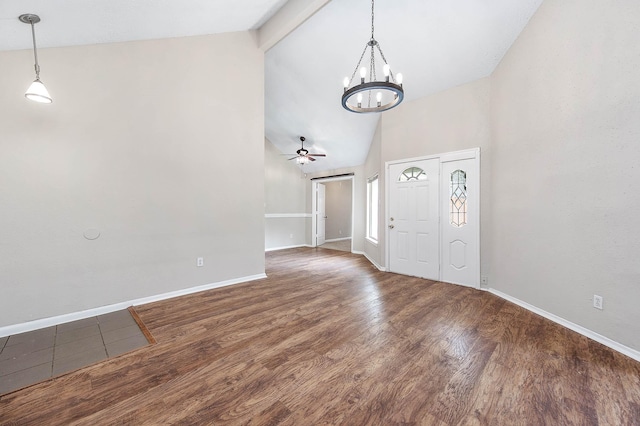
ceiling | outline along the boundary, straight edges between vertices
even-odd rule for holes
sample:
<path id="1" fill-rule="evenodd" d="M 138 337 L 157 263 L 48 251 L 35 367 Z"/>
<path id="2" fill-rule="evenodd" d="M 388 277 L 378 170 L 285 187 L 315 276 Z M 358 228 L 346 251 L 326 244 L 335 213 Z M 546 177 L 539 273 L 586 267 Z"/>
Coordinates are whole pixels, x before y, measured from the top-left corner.
<path id="1" fill-rule="evenodd" d="M 312 153 L 324 153 L 328 156 L 302 167 L 308 173 L 364 164 L 380 114 L 355 114 L 344 110 L 340 104 L 343 77 L 351 75 L 370 35 L 370 0 L 333 0 L 265 54 L 265 135 L 283 153 L 290 154 L 299 149 L 299 135 L 307 138 L 305 146 Z M 543 0 L 378 0 L 375 4 L 375 34 L 394 72 L 403 72 L 406 102 L 490 75 Z M 16 18 L 22 13 L 36 13 L 42 18 L 36 29 L 38 47 L 55 47 L 197 35 L 257 29 L 285 4 L 284 0 L 0 0 L 0 50 L 31 49 L 31 36 L 28 27 Z"/>
<path id="2" fill-rule="evenodd" d="M 39 15 L 42 21 L 36 25 L 37 47 L 54 47 L 190 36 L 257 29 L 288 0 L 0 0 L 0 51 L 7 50 L 27 49 L 32 47 L 31 35 L 28 27 L 17 19 L 20 14 L 31 13 Z"/>
<path id="3" fill-rule="evenodd" d="M 265 70 L 266 110 L 265 115 L 266 137 L 283 153 L 294 153 L 299 147 L 298 136 L 303 135 L 308 139 L 304 146 L 312 152 L 326 153 L 327 157 L 303 167 L 305 171 L 315 172 L 360 165 L 365 161 L 380 114 L 356 114 L 343 109 L 340 102 L 344 78 L 353 72 L 371 33 L 371 0 L 333 0 L 265 54 Z M 377 0 L 375 4 L 375 35 L 393 71 L 404 75 L 405 102 L 472 81 L 490 75 L 543 0 Z"/>

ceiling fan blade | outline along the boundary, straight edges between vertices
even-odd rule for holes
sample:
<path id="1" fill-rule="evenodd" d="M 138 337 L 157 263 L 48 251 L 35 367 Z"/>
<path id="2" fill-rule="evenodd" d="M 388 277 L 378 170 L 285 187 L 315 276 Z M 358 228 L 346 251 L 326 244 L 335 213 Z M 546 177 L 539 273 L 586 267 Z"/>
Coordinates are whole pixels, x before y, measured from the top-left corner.
<path id="1" fill-rule="evenodd" d="M 289 160 L 293 160 L 299 157 L 300 156 L 296 156 L 294 157 L 287 159 Z"/>
<path id="2" fill-rule="evenodd" d="M 312 157 L 307 155 L 306 158 L 307 158 L 311 161 L 316 161 L 316 159 Z"/>
<path id="3" fill-rule="evenodd" d="M 326 154 L 306 154 L 309 156 L 322 157 L 326 157 Z"/>

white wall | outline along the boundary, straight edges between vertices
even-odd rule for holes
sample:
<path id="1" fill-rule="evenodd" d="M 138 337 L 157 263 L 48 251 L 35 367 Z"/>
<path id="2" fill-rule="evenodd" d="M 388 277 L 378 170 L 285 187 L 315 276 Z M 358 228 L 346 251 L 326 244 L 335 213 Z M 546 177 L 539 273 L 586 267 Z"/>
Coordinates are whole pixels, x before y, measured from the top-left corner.
<path id="1" fill-rule="evenodd" d="M 295 161 L 288 161 L 289 156 L 284 155 L 269 141 L 265 139 L 264 147 L 265 151 L 265 161 L 264 165 L 265 175 L 264 187 L 265 197 L 265 249 L 270 250 L 287 247 L 306 245 L 311 243 L 310 231 L 311 215 L 311 208 L 306 205 L 307 193 L 310 189 L 310 183 Z"/>
<path id="2" fill-rule="evenodd" d="M 26 101 L 22 95 L 33 77 L 32 50 L 1 52 L 0 107 L 1 132 L 0 147 L 0 222 L 3 228 L 0 246 L 1 293 L 0 302 L 0 327 L 212 283 L 264 273 L 264 136 L 263 55 L 248 32 L 221 35 L 39 50 L 42 77 L 55 101 L 49 106 Z M 89 241 L 82 236 L 90 227 L 99 230 L 100 238 Z M 205 257 L 205 267 L 195 267 L 198 256 Z"/>
<path id="3" fill-rule="evenodd" d="M 352 180 L 346 180 L 344 181 L 334 181 L 325 183 L 326 188 L 325 199 L 326 214 L 327 218 L 326 221 L 325 236 L 326 240 L 346 238 L 351 238 L 352 206 Z"/>
<path id="4" fill-rule="evenodd" d="M 493 135 L 492 180 L 494 237 L 490 252 L 493 262 L 490 281 L 494 288 L 640 351 L 640 227 L 638 185 L 640 178 L 640 46 L 638 35 L 640 24 L 640 2 L 633 0 L 610 2 L 591 0 L 545 0 L 492 76 L 492 131 Z M 593 293 L 604 296 L 604 311 L 592 308 Z"/>

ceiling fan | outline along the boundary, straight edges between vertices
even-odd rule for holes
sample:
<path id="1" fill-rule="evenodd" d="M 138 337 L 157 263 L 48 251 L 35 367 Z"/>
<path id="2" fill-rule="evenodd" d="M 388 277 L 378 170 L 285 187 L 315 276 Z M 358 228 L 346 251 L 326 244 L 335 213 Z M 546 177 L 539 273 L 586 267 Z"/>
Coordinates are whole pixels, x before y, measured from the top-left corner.
<path id="1" fill-rule="evenodd" d="M 293 160 L 295 159 L 297 163 L 302 165 L 317 160 L 313 157 L 326 157 L 326 154 L 311 154 L 308 150 L 304 148 L 304 141 L 306 140 L 304 136 L 301 136 L 300 139 L 302 148 L 296 151 L 297 156 L 287 159 L 289 160 Z"/>

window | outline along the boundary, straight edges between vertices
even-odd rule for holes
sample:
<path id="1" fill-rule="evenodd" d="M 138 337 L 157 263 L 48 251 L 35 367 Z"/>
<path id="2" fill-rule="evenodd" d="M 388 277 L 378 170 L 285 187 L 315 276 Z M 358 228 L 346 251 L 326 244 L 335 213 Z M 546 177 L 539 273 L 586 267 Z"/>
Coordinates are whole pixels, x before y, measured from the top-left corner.
<path id="1" fill-rule="evenodd" d="M 466 172 L 460 170 L 456 170 L 450 174 L 450 224 L 460 228 L 467 223 L 467 201 Z"/>
<path id="2" fill-rule="evenodd" d="M 378 176 L 376 175 L 368 180 L 367 187 L 367 230 L 366 237 L 374 243 L 378 243 L 378 223 L 379 193 Z"/>
<path id="3" fill-rule="evenodd" d="M 398 178 L 398 182 L 404 182 L 420 180 L 426 180 L 427 176 L 425 172 L 421 169 L 417 167 L 411 167 L 406 169 L 402 172 Z"/>

